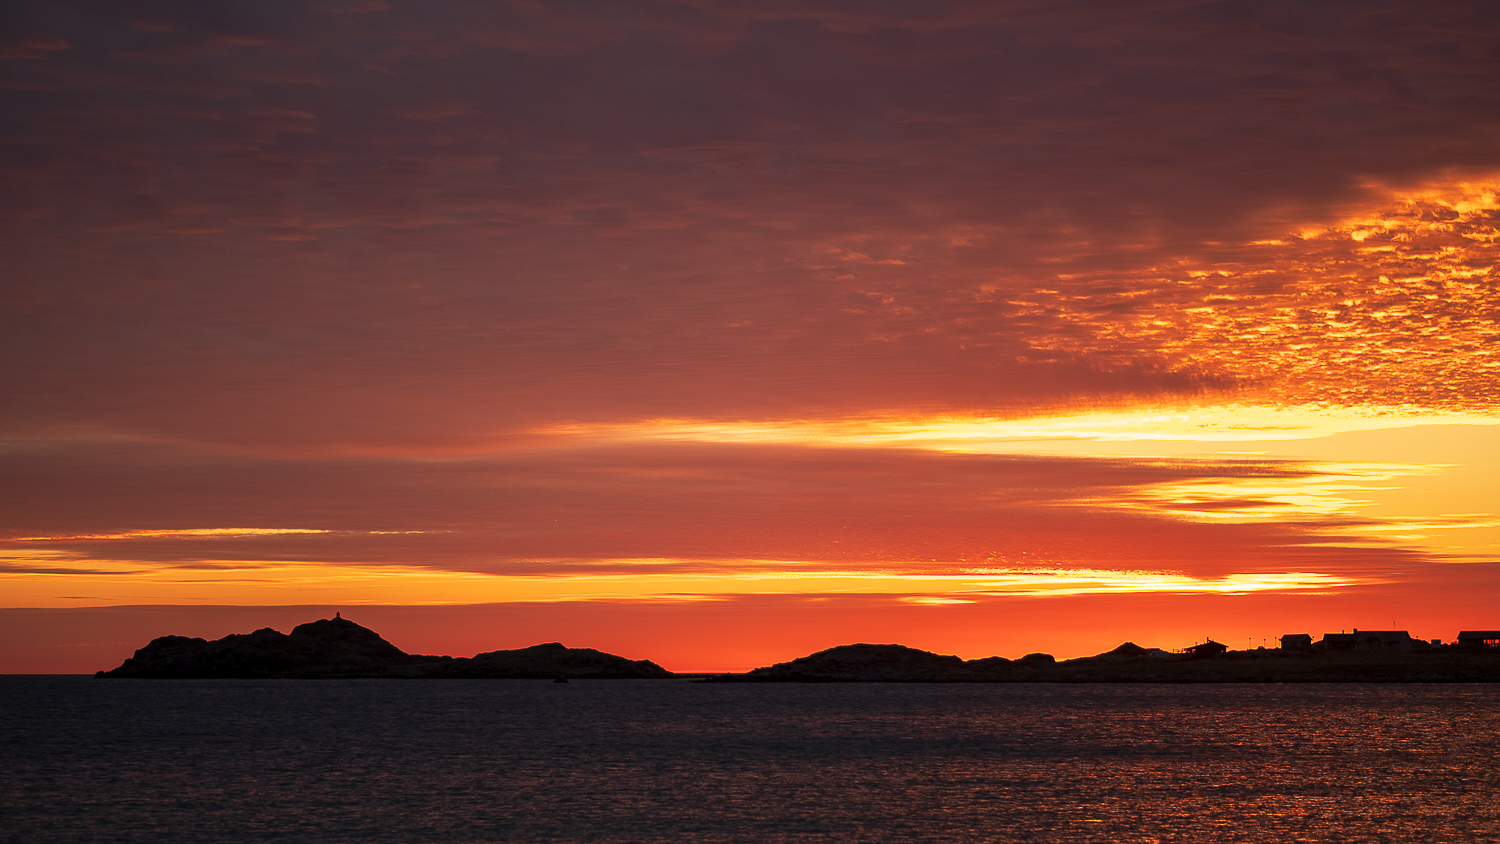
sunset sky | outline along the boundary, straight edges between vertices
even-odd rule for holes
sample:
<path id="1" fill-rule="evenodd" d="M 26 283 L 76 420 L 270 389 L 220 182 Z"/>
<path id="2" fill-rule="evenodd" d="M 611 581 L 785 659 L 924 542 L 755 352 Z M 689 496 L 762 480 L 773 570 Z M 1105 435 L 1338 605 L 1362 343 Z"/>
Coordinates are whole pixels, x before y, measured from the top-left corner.
<path id="1" fill-rule="evenodd" d="M 153 637 L 280 629 L 340 611 L 411 652 L 463 654 L 557 640 L 690 670 L 741 670 L 856 641 L 895 642 L 964 657 L 1093 654 L 1119 645 L 1268 644 L 1281 633 L 1400 628 L 1429 639 L 1500 627 L 1500 10 L 1495 2 L 625 0 L 17 1 L 0 11 L 0 672 L 88 672 L 114 666 Z"/>

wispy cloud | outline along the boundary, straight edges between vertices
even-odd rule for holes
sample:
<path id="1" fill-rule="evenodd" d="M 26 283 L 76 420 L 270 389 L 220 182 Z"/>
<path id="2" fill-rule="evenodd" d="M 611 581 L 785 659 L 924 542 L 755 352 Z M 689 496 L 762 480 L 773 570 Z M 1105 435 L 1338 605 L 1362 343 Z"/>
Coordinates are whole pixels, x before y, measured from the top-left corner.
<path id="1" fill-rule="evenodd" d="M 547 425 L 533 431 L 539 439 L 555 441 L 692 441 L 730 443 L 789 443 L 809 445 L 890 446 L 973 453 L 1025 453 L 1034 449 L 1032 443 L 1063 440 L 1107 442 L 1178 442 L 1225 443 L 1312 439 L 1343 432 L 1424 425 L 1500 425 L 1500 416 L 1485 410 L 1466 412 L 1423 408 L 1341 407 L 1318 404 L 1288 405 L 1227 402 L 1177 404 L 1067 413 L 1035 412 L 1007 417 L 969 417 L 947 414 L 808 419 L 727 421 L 723 420 L 657 419 L 617 423 Z"/>
<path id="2" fill-rule="evenodd" d="M 237 538 L 287 535 L 292 534 L 317 534 L 330 532 L 325 530 L 282 528 L 193 528 L 169 530 L 134 530 L 105 533 L 17 537 L 8 541 L 21 542 L 44 542 L 129 540 L 171 538 L 231 537 Z"/>
<path id="3" fill-rule="evenodd" d="M 82 560 L 56 553 L 0 560 L 0 578 L 13 605 L 45 607 L 133 603 L 210 604 L 249 598 L 258 603 L 311 603 L 333 600 L 348 604 L 453 604 L 503 602 L 650 601 L 712 601 L 759 595 L 900 595 L 921 603 L 958 603 L 998 597 L 1048 597 L 1101 594 L 1248 594 L 1260 592 L 1322 592 L 1381 581 L 1372 578 L 1308 573 L 1253 573 L 1204 578 L 1169 572 L 1085 569 L 970 569 L 919 562 L 886 561 L 876 570 L 840 570 L 820 561 L 727 560 L 589 560 L 593 572 L 532 576 L 453 571 L 406 565 L 352 565 L 313 560 L 298 562 L 244 560 L 203 565 L 141 565 L 138 561 Z M 69 590 L 95 593 L 88 599 Z"/>
<path id="4" fill-rule="evenodd" d="M 91 524 L 157 524 L 191 514 L 211 523 L 253 510 L 267 523 L 309 522 L 320 527 L 77 529 L 27 534 L 0 542 L 45 569 L 49 553 L 71 568 L 131 573 L 108 585 L 46 586 L 46 594 L 113 594 L 161 601 L 164 583 L 179 602 L 211 602 L 236 589 L 263 596 L 339 591 L 369 602 L 453 600 L 653 600 L 662 596 L 782 593 L 1001 594 L 1085 594 L 1100 590 L 1219 594 L 1354 587 L 1383 579 L 1412 577 L 1433 559 L 1408 544 L 1412 516 L 1365 514 L 1370 495 L 1443 470 L 1439 465 L 1331 463 L 1238 456 L 1118 458 L 973 453 L 845 443 L 836 447 L 759 442 L 651 441 L 573 443 L 571 447 L 472 458 L 325 460 L 213 459 L 155 449 L 151 460 L 121 459 L 116 449 L 66 447 L 41 463 L 67 475 L 73 518 Z M 17 518 L 55 512 L 54 501 L 16 486 Z M 38 458 L 28 454 L 8 459 L 16 478 Z M 121 496 L 126 480 L 148 494 Z"/>

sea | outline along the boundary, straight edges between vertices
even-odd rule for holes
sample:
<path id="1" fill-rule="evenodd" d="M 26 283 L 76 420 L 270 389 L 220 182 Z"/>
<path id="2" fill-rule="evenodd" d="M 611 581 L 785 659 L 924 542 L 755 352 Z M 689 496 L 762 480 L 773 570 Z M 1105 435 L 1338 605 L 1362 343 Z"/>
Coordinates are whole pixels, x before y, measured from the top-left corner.
<path id="1" fill-rule="evenodd" d="M 686 681 L 344 680 L 107 680 L 69 676 L 0 676 L 0 840 L 7 842 L 1359 842 L 1500 842 L 1500 685 L 1153 685 L 709 684 Z"/>

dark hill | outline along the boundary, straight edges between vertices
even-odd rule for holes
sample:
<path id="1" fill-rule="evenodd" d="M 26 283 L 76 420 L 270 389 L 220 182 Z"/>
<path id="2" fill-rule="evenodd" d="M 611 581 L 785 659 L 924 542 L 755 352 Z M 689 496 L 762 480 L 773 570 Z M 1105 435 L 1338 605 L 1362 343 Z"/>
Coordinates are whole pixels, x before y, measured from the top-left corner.
<path id="1" fill-rule="evenodd" d="M 487 652 L 468 658 L 407 654 L 370 629 L 338 616 L 299 625 L 288 635 L 267 627 L 248 634 L 232 634 L 217 640 L 172 636 L 158 637 L 114 670 L 98 672 L 97 676 L 115 678 L 267 678 L 317 679 L 322 678 L 450 678 L 551 679 L 562 677 L 585 679 L 648 679 L 674 676 L 660 666 L 645 660 L 632 660 L 591 649 L 571 649 L 555 642 L 516 650 Z"/>
<path id="2" fill-rule="evenodd" d="M 586 648 L 570 649 L 559 643 L 548 643 L 521 649 L 486 652 L 467 659 L 456 659 L 435 668 L 423 676 L 463 678 L 548 679 L 562 677 L 581 679 L 655 679 L 672 677 L 672 673 L 647 660 L 632 660 Z"/>
<path id="3" fill-rule="evenodd" d="M 1027 669 L 1051 665 L 1055 662 L 1049 654 L 1030 654 L 1015 661 L 996 656 L 966 661 L 956 656 L 942 655 L 894 644 L 861 644 L 835 647 L 787 662 L 756 669 L 741 675 L 722 675 L 711 679 L 716 682 L 994 682 L 1012 680 L 1021 675 L 1029 676 Z"/>
<path id="4" fill-rule="evenodd" d="M 1100 658 L 1128 659 L 1145 657 L 1152 651 L 1128 641 L 1112 650 L 1099 655 Z"/>
<path id="5" fill-rule="evenodd" d="M 756 669 L 742 675 L 726 675 L 713 678 L 717 682 L 980 682 L 1009 679 L 1020 669 L 1041 664 L 1051 664 L 1052 657 L 1045 654 L 1032 654 L 1014 662 L 1000 656 L 965 661 L 956 656 L 942 655 L 894 644 L 860 644 L 835 647 L 787 662 Z"/>
<path id="6" fill-rule="evenodd" d="M 787 662 L 753 670 L 746 676 L 758 679 L 815 681 L 850 681 L 936 679 L 956 678 L 966 674 L 964 661 L 956 656 L 945 656 L 895 644 L 866 644 L 862 643 L 835 647 Z"/>

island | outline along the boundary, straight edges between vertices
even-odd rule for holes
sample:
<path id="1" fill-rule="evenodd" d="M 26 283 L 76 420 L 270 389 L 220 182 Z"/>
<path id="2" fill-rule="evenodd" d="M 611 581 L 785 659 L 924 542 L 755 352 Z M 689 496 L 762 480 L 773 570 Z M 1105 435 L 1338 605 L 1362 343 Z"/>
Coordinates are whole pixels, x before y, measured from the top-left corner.
<path id="1" fill-rule="evenodd" d="M 406 653 L 375 632 L 336 614 L 333 619 L 321 619 L 296 626 L 289 635 L 267 628 L 214 640 L 168 635 L 153 640 L 117 668 L 95 673 L 100 678 L 194 679 L 217 678 L 262 679 L 410 678 L 414 679 L 661 679 L 676 676 L 649 660 L 633 660 L 587 648 L 569 648 L 557 642 L 512 650 L 499 650 L 468 657 L 414 655 Z"/>

